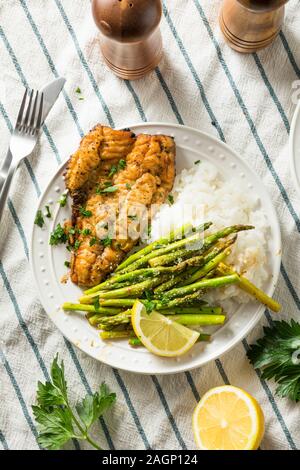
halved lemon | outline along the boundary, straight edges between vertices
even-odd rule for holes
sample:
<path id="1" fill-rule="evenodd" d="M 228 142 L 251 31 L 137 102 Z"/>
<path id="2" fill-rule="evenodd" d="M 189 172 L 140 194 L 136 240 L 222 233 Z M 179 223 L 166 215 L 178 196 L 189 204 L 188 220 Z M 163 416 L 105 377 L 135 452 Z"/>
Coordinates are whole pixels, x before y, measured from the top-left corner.
<path id="1" fill-rule="evenodd" d="M 193 415 L 193 430 L 197 448 L 204 450 L 256 450 L 260 444 L 264 434 L 264 416 L 260 406 L 254 398 L 242 389 L 232 386 L 221 386 L 212 389 L 205 394 L 197 405 Z"/>
<path id="2" fill-rule="evenodd" d="M 172 320 L 154 311 L 148 314 L 144 305 L 140 301 L 136 301 L 133 306 L 131 319 L 133 328 L 135 333 L 147 349 L 154 354 L 166 357 L 176 357 L 184 354 L 193 346 L 199 337 L 199 333 L 179 324 Z"/>

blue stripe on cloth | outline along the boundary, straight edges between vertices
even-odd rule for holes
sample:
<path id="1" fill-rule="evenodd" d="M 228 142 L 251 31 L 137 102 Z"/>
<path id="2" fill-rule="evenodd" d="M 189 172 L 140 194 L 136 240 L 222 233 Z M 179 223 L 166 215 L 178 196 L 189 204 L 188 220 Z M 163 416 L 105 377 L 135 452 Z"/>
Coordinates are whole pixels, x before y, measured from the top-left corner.
<path id="1" fill-rule="evenodd" d="M 26 4 L 25 0 L 20 0 L 20 4 L 22 5 L 25 14 L 31 26 L 33 31 L 36 36 L 41 47 L 47 60 L 49 66 L 54 76 L 58 79 L 59 75 L 54 63 L 51 58 L 47 48 L 42 37 L 39 32 L 34 22 Z M 64 89 L 62 92 L 66 102 L 68 108 L 73 118 L 79 132 L 83 137 L 83 131 L 80 125 L 73 106 L 71 101 Z"/>
<path id="2" fill-rule="evenodd" d="M 288 442 L 290 446 L 293 450 L 297 450 L 297 448 L 289 430 L 279 410 L 272 393 L 270 389 L 265 380 L 261 378 L 261 373 L 259 370 L 255 369 L 255 371 L 264 390 L 267 396 L 276 416 L 286 437 Z M 249 346 L 245 338 L 242 342 L 246 352 L 249 350 Z"/>
<path id="3" fill-rule="evenodd" d="M 20 325 L 33 351 L 36 358 L 45 377 L 49 381 L 50 379 L 49 374 L 35 342 L 31 334 L 28 329 L 27 325 L 24 320 L 17 301 L 11 286 L 7 277 L 1 260 L 0 261 L 0 273 L 4 283 L 4 285 L 7 291 L 11 301 L 13 305 Z"/>
<path id="4" fill-rule="evenodd" d="M 33 421 L 29 413 L 24 399 L 19 386 L 17 382 L 10 366 L 5 356 L 3 351 L 0 349 L 0 354 L 1 360 L 6 370 L 17 397 L 23 412 L 25 418 L 35 438 L 37 439 L 38 435 L 38 433 L 35 426 Z"/>
<path id="5" fill-rule="evenodd" d="M 11 200 L 12 199 L 8 199 L 7 203 L 13 219 L 18 230 L 23 243 L 24 249 L 27 259 L 29 258 L 28 245 L 27 247 L 26 237 L 22 226 L 18 217 L 15 209 Z"/>
<path id="6" fill-rule="evenodd" d="M 194 3 L 198 11 L 210 37 L 216 49 L 217 55 L 226 75 L 242 111 L 248 123 L 253 136 L 262 154 L 266 164 L 277 186 L 286 205 L 296 224 L 298 232 L 300 232 L 300 219 L 290 201 L 286 191 L 277 173 L 274 168 L 271 160 L 258 134 L 257 130 L 246 106 L 223 57 L 222 52 L 203 10 L 198 1 L 199 0 L 194 0 Z"/>
<path id="7" fill-rule="evenodd" d="M 132 95 L 136 105 L 138 111 L 140 115 L 142 120 L 145 122 L 147 121 L 145 114 L 140 101 L 130 81 L 126 80 L 125 79 L 125 83 L 128 89 Z"/>
<path id="8" fill-rule="evenodd" d="M 91 388 L 84 373 L 80 363 L 74 350 L 74 349 L 69 341 L 64 337 L 64 339 L 67 349 L 68 349 L 74 363 L 76 367 L 83 384 L 87 392 L 87 393 L 91 395 L 93 393 Z M 107 426 L 102 416 L 101 418 L 100 416 L 99 421 L 105 435 L 107 442 L 109 446 L 110 450 L 115 450 L 115 446 L 114 445 Z"/>
<path id="9" fill-rule="evenodd" d="M 168 419 L 170 423 L 178 442 L 182 449 L 186 450 L 188 448 L 187 447 L 177 426 L 168 404 L 164 395 L 162 391 L 162 389 L 158 381 L 157 377 L 152 375 L 151 377 L 154 384 L 156 388 L 162 404 L 166 413 Z"/>
<path id="10" fill-rule="evenodd" d="M 8 444 L 4 435 L 2 431 L 0 429 L 0 440 L 2 444 L 4 450 L 9 450 Z"/>
<path id="11" fill-rule="evenodd" d="M 90 68 L 81 50 L 75 33 L 61 3 L 56 0 L 54 0 L 65 23 L 70 34 L 72 38 L 77 52 L 80 60 L 89 78 L 95 93 L 98 98 L 105 113 L 108 121 L 111 127 L 114 127 L 114 121 L 112 117 L 111 113 L 100 91 L 96 81 Z M 23 3 L 25 3 L 24 0 L 19 0 Z"/>
<path id="12" fill-rule="evenodd" d="M 24 162 L 31 179 L 35 187 L 38 197 L 40 194 L 40 189 L 37 182 L 34 172 L 28 159 L 26 157 L 24 161 Z M 3 117 L 10 132 L 11 133 L 13 132 L 13 128 L 12 124 L 4 107 L 2 103 L 0 101 L 0 111 Z"/>
<path id="13" fill-rule="evenodd" d="M 198 402 L 200 400 L 200 396 L 197 389 L 191 374 L 190 372 L 185 372 L 185 375 L 188 382 L 192 391 L 196 401 Z"/>
<path id="14" fill-rule="evenodd" d="M 290 280 L 288 275 L 282 262 L 280 267 L 281 273 L 285 281 L 293 299 L 294 300 L 297 307 L 300 311 L 300 301 L 296 291 L 293 285 Z"/>
<path id="15" fill-rule="evenodd" d="M 0 24 L 0 36 L 3 41 L 6 48 L 11 58 L 17 72 L 21 80 L 24 87 L 29 88 L 30 88 L 21 68 L 17 60 L 13 50 Z M 52 138 L 46 125 L 44 123 L 43 128 L 42 128 L 46 136 L 50 146 L 55 156 L 58 163 L 62 163 L 59 155 L 58 150 Z"/>
<path id="16" fill-rule="evenodd" d="M 278 98 L 267 76 L 263 66 L 256 52 L 255 54 L 252 54 L 255 62 L 257 66 L 263 80 L 278 110 L 286 129 L 289 134 L 290 131 L 290 126 L 289 121 L 281 103 Z"/>
<path id="17" fill-rule="evenodd" d="M 117 381 L 123 393 L 128 407 L 131 413 L 136 426 L 145 446 L 147 450 L 151 449 L 151 447 L 147 437 L 136 412 L 127 389 L 122 379 L 118 370 L 117 369 L 113 369 L 114 374 Z"/>
<path id="18" fill-rule="evenodd" d="M 171 94 L 169 89 L 159 68 L 160 67 L 155 67 L 155 72 L 160 83 L 166 95 L 172 109 L 179 123 L 179 124 L 183 125 L 184 123 L 180 113 L 174 100 L 172 94 Z"/>
<path id="19" fill-rule="evenodd" d="M 293 68 L 297 76 L 300 77 L 300 69 L 290 48 L 287 40 L 283 32 L 281 30 L 279 35 L 285 50 L 286 50 L 288 57 Z"/>
<path id="20" fill-rule="evenodd" d="M 203 102 L 211 120 L 216 123 L 216 128 L 218 132 L 220 139 L 225 142 L 225 138 L 223 132 L 215 115 L 211 108 L 207 98 L 201 81 L 182 42 L 172 21 L 167 9 L 163 3 L 163 11 L 164 15 L 174 37 L 191 72 L 198 88 Z"/>

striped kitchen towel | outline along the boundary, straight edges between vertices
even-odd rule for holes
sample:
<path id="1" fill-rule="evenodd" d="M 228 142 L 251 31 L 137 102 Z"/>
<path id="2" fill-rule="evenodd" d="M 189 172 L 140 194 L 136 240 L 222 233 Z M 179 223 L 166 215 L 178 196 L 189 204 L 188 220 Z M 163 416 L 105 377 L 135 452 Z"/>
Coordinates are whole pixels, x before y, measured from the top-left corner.
<path id="1" fill-rule="evenodd" d="M 299 406 L 276 396 L 274 383 L 263 381 L 259 372 L 254 370 L 246 358 L 247 347 L 261 332 L 262 324 L 272 323 L 270 313 L 266 311 L 264 319 L 246 339 L 222 358 L 198 370 L 167 377 L 146 376 L 140 377 L 114 369 L 92 360 L 69 343 L 48 319 L 40 304 L 28 263 L 30 226 L 39 195 L 60 162 L 68 158 L 85 132 L 98 122 L 118 127 L 141 121 L 164 121 L 189 125 L 210 133 L 231 145 L 252 167 L 261 178 L 270 193 L 280 219 L 284 249 L 280 276 L 275 296 L 284 306 L 280 318 L 299 318 L 299 295 L 300 229 L 299 202 L 290 177 L 288 161 L 288 138 L 294 107 L 291 98 L 293 82 L 300 77 L 299 58 L 300 26 L 299 1 L 291 0 L 288 4 L 284 28 L 272 46 L 260 53 L 244 56 L 233 52 L 225 43 L 218 26 L 218 12 L 221 2 L 217 0 L 165 0 L 162 24 L 165 52 L 162 62 L 149 76 L 137 82 L 121 81 L 106 68 L 100 53 L 98 32 L 92 20 L 89 3 L 84 0 L 10 0 L 0 3 L 0 132 L 1 158 L 6 152 L 24 86 L 39 87 L 59 75 L 67 77 L 65 90 L 50 114 L 35 152 L 20 168 L 16 175 L 1 227 L 1 258 L 0 263 L 1 381 L 0 438 L 3 449 L 38 449 L 36 427 L 30 405 L 35 401 L 36 381 L 48 379 L 50 363 L 57 352 L 63 357 L 72 396 L 76 398 L 97 387 L 103 379 L 119 396 L 114 410 L 101 420 L 95 432 L 100 433 L 103 447 L 114 449 L 195 449 L 191 428 L 191 414 L 199 398 L 212 386 L 229 383 L 245 388 L 259 400 L 266 415 L 266 432 L 261 449 L 295 449 L 300 447 Z M 74 91 L 79 86 L 85 99 L 80 101 Z M 69 447 L 75 449 L 79 444 L 71 443 Z"/>

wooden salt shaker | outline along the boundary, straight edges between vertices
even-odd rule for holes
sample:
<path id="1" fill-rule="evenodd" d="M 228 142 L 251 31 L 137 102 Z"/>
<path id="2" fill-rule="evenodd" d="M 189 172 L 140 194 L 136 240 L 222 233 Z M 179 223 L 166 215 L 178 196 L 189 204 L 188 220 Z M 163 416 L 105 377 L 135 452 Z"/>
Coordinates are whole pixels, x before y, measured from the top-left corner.
<path id="1" fill-rule="evenodd" d="M 101 33 L 100 40 L 101 49 L 105 60 L 107 64 L 116 75 L 124 79 L 134 80 L 142 77 L 155 68 L 158 64 L 162 56 L 162 40 L 159 26 L 162 14 L 162 7 L 161 0 L 92 0 L 92 10 L 95 21 Z"/>
<path id="2" fill-rule="evenodd" d="M 239 52 L 250 53 L 257 51 L 271 44 L 278 34 L 281 28 L 284 18 L 284 5 L 289 0 L 224 0 L 219 17 L 220 26 L 226 40 L 231 47 Z"/>

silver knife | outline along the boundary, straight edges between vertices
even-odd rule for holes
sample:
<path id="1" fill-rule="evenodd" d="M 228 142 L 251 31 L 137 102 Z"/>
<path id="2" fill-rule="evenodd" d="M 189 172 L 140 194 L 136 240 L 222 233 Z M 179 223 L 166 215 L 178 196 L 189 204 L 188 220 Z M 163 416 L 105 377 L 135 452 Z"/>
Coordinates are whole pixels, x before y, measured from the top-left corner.
<path id="1" fill-rule="evenodd" d="M 56 79 L 42 88 L 40 91 L 43 92 L 44 96 L 43 95 L 44 100 L 43 105 L 43 117 L 42 122 L 44 123 L 45 120 L 57 99 L 60 93 L 63 88 L 66 81 L 66 79 L 62 77 Z"/>
<path id="2" fill-rule="evenodd" d="M 43 105 L 43 115 L 42 122 L 44 122 L 57 99 L 67 79 L 60 77 L 51 82 L 43 87 L 40 91 L 44 93 L 43 98 L 44 100 Z M 8 150 L 7 154 L 2 163 L 0 169 L 0 194 L 1 192 L 7 177 L 9 173 L 9 169 L 11 165 L 12 160 L 12 156 L 10 150 Z"/>

